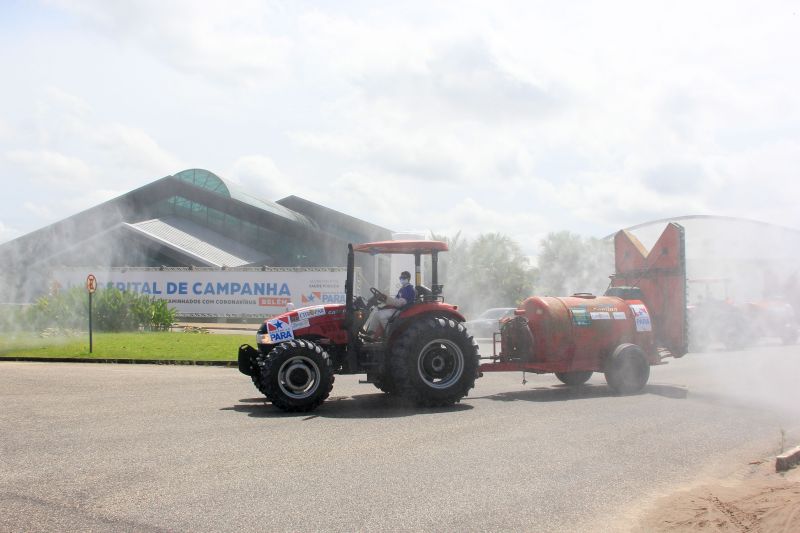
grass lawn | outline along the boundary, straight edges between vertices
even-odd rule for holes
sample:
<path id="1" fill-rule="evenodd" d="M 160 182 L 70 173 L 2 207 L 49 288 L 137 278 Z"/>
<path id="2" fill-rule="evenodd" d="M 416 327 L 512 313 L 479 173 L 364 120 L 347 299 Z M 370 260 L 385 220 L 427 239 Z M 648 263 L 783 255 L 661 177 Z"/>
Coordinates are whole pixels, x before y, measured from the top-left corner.
<path id="1" fill-rule="evenodd" d="M 88 333 L 79 337 L 41 338 L 33 334 L 0 334 L 0 356 L 56 358 L 138 359 L 213 361 L 233 361 L 237 359 L 238 347 L 244 343 L 253 344 L 255 339 L 241 335 L 180 333 L 175 332 L 144 332 L 140 333 L 93 333 L 93 352 L 89 354 L 89 342 Z"/>

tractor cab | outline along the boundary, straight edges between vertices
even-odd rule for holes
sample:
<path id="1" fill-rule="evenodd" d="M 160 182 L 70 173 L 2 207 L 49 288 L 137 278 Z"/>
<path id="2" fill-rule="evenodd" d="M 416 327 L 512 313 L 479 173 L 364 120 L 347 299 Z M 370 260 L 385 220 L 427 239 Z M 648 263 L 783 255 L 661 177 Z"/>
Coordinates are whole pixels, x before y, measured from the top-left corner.
<path id="1" fill-rule="evenodd" d="M 417 302 L 442 301 L 442 293 L 443 285 L 438 283 L 438 252 L 448 251 L 447 243 L 439 241 L 401 240 L 398 241 L 384 241 L 360 244 L 353 247 L 353 251 L 374 255 L 381 254 L 409 254 L 414 256 L 415 270 L 414 281 L 417 297 Z M 431 288 L 421 285 L 421 259 L 422 255 L 431 255 L 432 277 Z"/>
<path id="2" fill-rule="evenodd" d="M 362 298 L 353 296 L 354 252 L 367 253 L 371 255 L 384 254 L 408 254 L 414 256 L 414 274 L 415 300 L 400 308 L 391 316 L 382 340 L 387 341 L 403 330 L 408 319 L 419 315 L 432 313 L 462 321 L 463 317 L 457 312 L 457 306 L 445 304 L 442 293 L 443 285 L 438 282 L 438 253 L 448 251 L 447 243 L 439 241 L 400 240 L 396 241 L 382 241 L 349 246 L 347 277 L 345 288 L 347 305 L 345 323 L 349 326 L 351 351 L 361 350 L 365 341 L 368 349 L 374 349 L 375 345 L 372 339 L 367 336 L 364 326 L 371 314 L 377 312 L 380 304 L 386 300 L 386 295 L 375 287 L 370 287 L 371 297 L 365 302 Z M 421 280 L 421 270 L 422 258 L 425 254 L 431 257 L 431 287 L 423 286 Z"/>
<path id="3" fill-rule="evenodd" d="M 414 256 L 414 299 L 401 307 L 380 307 L 387 300 L 387 296 L 375 287 L 370 287 L 371 297 L 365 303 L 361 297 L 352 298 L 348 292 L 346 298 L 353 301 L 352 316 L 349 309 L 347 315 L 351 323 L 350 336 L 352 348 L 349 353 L 369 351 L 388 351 L 391 341 L 409 325 L 411 319 L 416 318 L 423 314 L 436 314 L 463 322 L 463 317 L 457 313 L 457 306 L 445 305 L 442 293 L 442 285 L 438 283 L 438 254 L 448 250 L 447 244 L 440 241 L 406 240 L 367 243 L 353 246 L 352 252 L 367 253 L 371 255 L 384 254 L 406 254 Z M 431 256 L 431 288 L 421 284 L 421 258 L 426 255 Z M 350 273 L 350 261 L 348 261 L 348 276 Z M 378 318 L 382 313 L 384 318 Z"/>

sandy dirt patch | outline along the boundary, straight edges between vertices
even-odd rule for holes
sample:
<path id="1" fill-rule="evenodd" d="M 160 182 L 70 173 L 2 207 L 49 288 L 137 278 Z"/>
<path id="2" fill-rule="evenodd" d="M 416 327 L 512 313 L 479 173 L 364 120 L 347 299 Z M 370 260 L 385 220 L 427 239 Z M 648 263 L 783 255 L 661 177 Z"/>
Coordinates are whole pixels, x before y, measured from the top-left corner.
<path id="1" fill-rule="evenodd" d="M 710 532 L 755 533 L 800 533 L 800 466 L 783 473 L 776 473 L 774 459 L 751 463 L 747 470 L 721 482 L 711 482 L 655 500 L 653 507 L 646 511 L 638 525 L 632 531 L 636 533 Z"/>

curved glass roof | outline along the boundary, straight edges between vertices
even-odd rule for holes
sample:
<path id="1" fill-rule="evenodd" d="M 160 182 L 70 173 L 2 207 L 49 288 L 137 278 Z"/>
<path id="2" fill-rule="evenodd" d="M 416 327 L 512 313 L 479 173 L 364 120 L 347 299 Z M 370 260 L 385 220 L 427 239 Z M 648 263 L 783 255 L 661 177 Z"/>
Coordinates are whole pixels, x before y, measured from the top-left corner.
<path id="1" fill-rule="evenodd" d="M 205 169 L 189 169 L 176 173 L 173 177 L 190 184 L 213 192 L 225 197 L 237 200 L 249 205 L 315 229 L 317 225 L 303 215 L 271 201 L 261 199 L 251 195 L 235 186 L 229 184 L 219 176 Z"/>

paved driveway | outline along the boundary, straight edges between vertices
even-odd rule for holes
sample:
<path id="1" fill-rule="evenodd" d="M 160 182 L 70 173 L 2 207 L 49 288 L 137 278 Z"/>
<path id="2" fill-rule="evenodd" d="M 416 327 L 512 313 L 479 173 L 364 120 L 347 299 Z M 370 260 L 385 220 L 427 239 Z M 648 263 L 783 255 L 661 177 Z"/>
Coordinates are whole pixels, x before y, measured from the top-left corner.
<path id="1" fill-rule="evenodd" d="M 521 374 L 492 374 L 482 378 L 469 398 L 451 409 L 414 410 L 350 376 L 338 376 L 331 400 L 311 415 L 287 415 L 266 404 L 246 377 L 229 368 L 51 363 L 0 363 L 0 531 L 310 531 L 399 530 L 460 531 L 514 530 L 559 531 L 624 529 L 642 501 L 702 476 L 722 474 L 777 450 L 782 429 L 798 443 L 800 351 L 797 347 L 763 346 L 746 352 L 697 354 L 652 370 L 650 383 L 641 396 L 613 397 L 601 376 L 594 376 L 586 388 L 568 389 L 551 376 L 530 376 L 523 386 Z"/>

